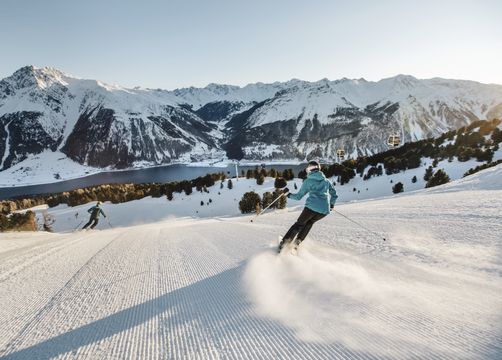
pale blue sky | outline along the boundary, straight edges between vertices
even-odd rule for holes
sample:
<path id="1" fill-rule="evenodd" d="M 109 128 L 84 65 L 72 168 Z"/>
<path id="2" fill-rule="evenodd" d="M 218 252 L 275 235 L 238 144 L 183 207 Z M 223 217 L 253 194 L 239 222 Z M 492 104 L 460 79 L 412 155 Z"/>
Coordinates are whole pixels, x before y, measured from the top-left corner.
<path id="1" fill-rule="evenodd" d="M 337 79 L 343 77 L 376 80 L 402 73 L 424 78 L 436 76 L 502 84 L 502 0 L 368 0 L 364 1 L 280 0 L 179 0 L 173 1 L 133 0 L 0 0 L 0 78 L 7 76 L 23 65 L 52 66 L 78 76 L 123 85 L 171 89 L 188 86 L 204 86 L 211 82 L 243 85 L 252 82 L 284 81 L 293 78 L 315 81 L 322 78 Z"/>

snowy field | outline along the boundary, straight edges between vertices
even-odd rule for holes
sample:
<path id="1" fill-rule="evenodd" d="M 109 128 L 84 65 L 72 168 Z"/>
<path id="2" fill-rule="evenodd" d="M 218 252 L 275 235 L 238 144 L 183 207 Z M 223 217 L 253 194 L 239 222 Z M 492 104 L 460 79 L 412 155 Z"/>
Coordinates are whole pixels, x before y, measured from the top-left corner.
<path id="1" fill-rule="evenodd" d="M 444 186 L 385 198 L 339 204 L 337 210 L 385 236 L 386 242 L 334 213 L 317 223 L 297 255 L 274 253 L 278 235 L 282 235 L 298 216 L 301 207 L 290 201 L 288 209 L 269 213 L 250 223 L 251 216 L 236 216 L 237 197 L 232 196 L 256 186 L 246 181 L 234 182 L 234 190 L 210 188 L 210 194 L 195 194 L 169 202 L 164 199 L 148 199 L 104 207 L 114 228 L 102 221 L 97 231 L 71 232 L 88 206 L 77 208 L 58 207 L 50 211 L 56 216 L 56 233 L 13 233 L 0 236 L 0 358 L 7 359 L 344 359 L 502 359 L 502 169 L 501 165 Z M 201 197 L 213 198 L 213 202 L 200 207 L 196 214 L 188 202 L 200 202 Z M 260 193 L 273 185 L 268 179 Z M 224 196 L 227 201 L 217 201 L 216 196 Z"/>

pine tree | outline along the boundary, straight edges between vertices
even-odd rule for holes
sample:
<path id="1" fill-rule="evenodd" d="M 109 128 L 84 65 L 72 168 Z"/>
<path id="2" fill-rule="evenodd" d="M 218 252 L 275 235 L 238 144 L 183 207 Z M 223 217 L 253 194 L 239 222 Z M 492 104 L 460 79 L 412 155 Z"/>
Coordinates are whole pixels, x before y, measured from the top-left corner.
<path id="1" fill-rule="evenodd" d="M 395 184 L 392 188 L 393 193 L 395 194 L 400 193 L 404 191 L 404 187 L 402 183 L 400 182 L 399 182 Z"/>
<path id="2" fill-rule="evenodd" d="M 423 178 L 426 181 L 430 181 L 428 180 L 432 177 L 433 173 L 433 169 L 432 166 L 429 166 L 426 170 L 426 171 Z"/>
<path id="3" fill-rule="evenodd" d="M 265 208 L 267 207 L 273 202 L 274 198 L 272 193 L 270 192 L 266 192 L 263 194 L 262 201 L 262 207 Z"/>
<path id="4" fill-rule="evenodd" d="M 281 189 L 287 186 L 287 183 L 285 179 L 281 177 L 279 177 L 275 179 L 274 183 L 274 187 L 277 189 Z"/>
<path id="5" fill-rule="evenodd" d="M 282 190 L 276 189 L 273 194 L 273 198 L 275 199 L 280 196 L 279 200 L 274 204 L 276 209 L 282 209 L 286 207 L 287 203 L 287 196 L 281 196 L 281 194 L 283 194 Z"/>
<path id="6" fill-rule="evenodd" d="M 257 175 L 256 181 L 257 185 L 262 185 L 264 182 L 265 178 L 262 174 L 258 174 L 258 177 Z"/>
<path id="7" fill-rule="evenodd" d="M 417 181 L 417 177 L 415 176 L 413 176 L 412 181 L 411 179 L 412 183 L 416 183 Z"/>
<path id="8" fill-rule="evenodd" d="M 439 168 L 429 180 L 426 185 L 426 188 L 428 188 L 436 186 L 447 183 L 451 180 L 444 170 L 440 169 Z"/>
<path id="9" fill-rule="evenodd" d="M 233 183 L 231 179 L 229 179 L 227 183 L 227 187 L 228 189 L 232 189 L 233 187 Z"/>
<path id="10" fill-rule="evenodd" d="M 251 213 L 255 211 L 256 211 L 256 206 L 261 203 L 261 200 L 260 195 L 252 191 L 250 192 L 246 192 L 243 196 L 239 202 L 239 208 L 242 214 L 243 213 Z"/>
<path id="11" fill-rule="evenodd" d="M 294 173 L 292 169 L 287 169 L 283 171 L 282 177 L 288 181 L 293 180 L 294 178 Z"/>

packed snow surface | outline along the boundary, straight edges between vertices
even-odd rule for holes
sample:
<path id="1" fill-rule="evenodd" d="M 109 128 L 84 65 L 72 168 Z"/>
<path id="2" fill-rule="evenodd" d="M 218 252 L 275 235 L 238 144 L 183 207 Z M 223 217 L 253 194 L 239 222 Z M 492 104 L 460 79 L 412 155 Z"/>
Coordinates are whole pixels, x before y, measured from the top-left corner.
<path id="1" fill-rule="evenodd" d="M 210 216 L 210 206 L 218 213 L 216 195 L 212 205 L 204 207 L 206 214 L 159 216 L 164 208 L 148 199 L 118 205 L 104 204 L 108 219 L 102 219 L 99 230 L 80 232 L 2 234 L 0 240 L 0 357 L 8 359 L 86 358 L 165 359 L 502 359 L 502 261 L 501 257 L 502 169 L 501 165 L 444 186 L 386 198 L 340 204 L 335 209 L 378 233 L 374 235 L 335 213 L 317 223 L 295 257 L 287 251 L 279 256 L 274 253 L 277 240 L 297 218 L 302 207 L 291 201 L 287 210 L 268 213 L 250 222 L 251 216 Z M 53 210 L 61 229 L 73 227 L 75 209 L 59 207 Z M 126 226 L 137 212 L 150 214 L 155 222 Z M 229 194 L 247 185 L 245 181 L 231 190 L 223 189 Z"/>

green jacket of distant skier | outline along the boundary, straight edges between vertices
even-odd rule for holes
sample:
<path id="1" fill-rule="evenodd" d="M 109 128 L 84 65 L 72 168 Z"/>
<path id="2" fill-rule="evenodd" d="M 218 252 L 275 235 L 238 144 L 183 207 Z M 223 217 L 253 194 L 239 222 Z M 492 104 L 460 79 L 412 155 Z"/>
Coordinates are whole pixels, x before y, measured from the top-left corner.
<path id="1" fill-rule="evenodd" d="M 308 192 L 309 196 L 307 199 L 305 206 L 311 210 L 323 214 L 329 214 L 331 206 L 334 205 L 338 196 L 333 185 L 325 176 L 321 171 L 310 172 L 304 181 L 298 193 L 294 194 L 288 194 L 288 198 L 296 200 L 301 200 Z"/>
<path id="2" fill-rule="evenodd" d="M 105 214 L 99 205 L 96 205 L 87 210 L 91 215 L 91 219 L 95 219 L 99 218 L 100 214 L 102 214 L 106 219 L 106 215 Z"/>

